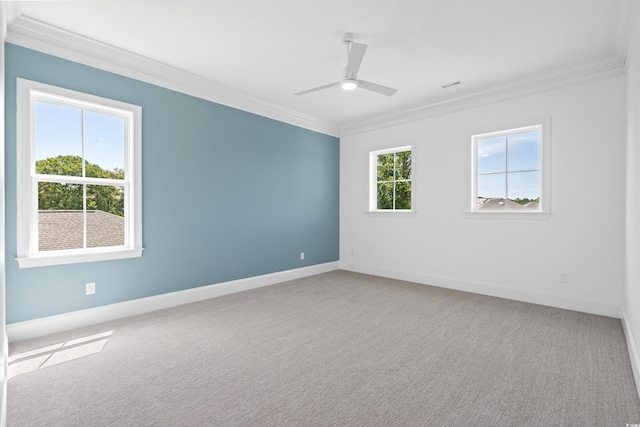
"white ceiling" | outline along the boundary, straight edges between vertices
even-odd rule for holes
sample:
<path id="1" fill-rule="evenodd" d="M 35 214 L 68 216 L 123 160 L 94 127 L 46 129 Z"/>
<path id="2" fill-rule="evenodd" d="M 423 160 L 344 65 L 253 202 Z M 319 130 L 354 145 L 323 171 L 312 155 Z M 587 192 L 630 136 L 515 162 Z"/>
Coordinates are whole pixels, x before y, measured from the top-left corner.
<path id="1" fill-rule="evenodd" d="M 338 126 L 388 112 L 394 112 L 433 102 L 555 73 L 559 70 L 576 70 L 605 62 L 624 64 L 626 50 L 629 0 L 379 0 L 138 0 L 112 0 L 108 1 L 28 1 L 15 3 L 17 11 L 23 15 L 126 50 L 231 87 L 261 100 L 299 112 Z M 395 95 L 387 97 L 360 89 L 350 93 L 334 88 L 301 96 L 293 93 L 339 80 L 346 64 L 346 47 L 340 42 L 344 32 L 355 32 L 356 41 L 369 45 L 359 73 L 360 78 L 399 89 Z M 445 90 L 441 86 L 456 81 L 463 83 Z"/>

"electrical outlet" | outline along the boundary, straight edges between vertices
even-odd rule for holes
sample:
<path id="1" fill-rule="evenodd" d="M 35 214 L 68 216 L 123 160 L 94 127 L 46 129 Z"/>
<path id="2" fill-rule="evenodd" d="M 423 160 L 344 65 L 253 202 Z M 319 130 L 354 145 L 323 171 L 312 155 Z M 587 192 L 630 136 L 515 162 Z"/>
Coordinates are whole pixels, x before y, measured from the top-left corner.
<path id="1" fill-rule="evenodd" d="M 305 255 L 304 252 L 301 252 L 300 255 L 300 260 L 304 260 L 305 259 Z"/>
<path id="2" fill-rule="evenodd" d="M 96 286 L 95 282 L 90 282 L 92 283 L 86 283 L 86 295 L 91 295 L 95 294 L 96 290 Z"/>

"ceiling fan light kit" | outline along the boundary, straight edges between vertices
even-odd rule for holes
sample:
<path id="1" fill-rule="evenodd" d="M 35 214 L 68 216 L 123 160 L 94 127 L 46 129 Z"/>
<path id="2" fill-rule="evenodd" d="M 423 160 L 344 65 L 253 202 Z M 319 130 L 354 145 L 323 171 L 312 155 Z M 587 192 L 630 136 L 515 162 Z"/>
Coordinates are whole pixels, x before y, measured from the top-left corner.
<path id="1" fill-rule="evenodd" d="M 358 79 L 357 74 L 367 49 L 367 45 L 354 42 L 354 37 L 352 33 L 346 33 L 343 37 L 342 43 L 347 45 L 347 65 L 345 71 L 345 75 L 340 81 L 321 86 L 300 92 L 296 93 L 298 96 L 321 90 L 339 86 L 346 91 L 352 91 L 357 88 L 361 88 L 370 91 L 387 96 L 392 96 L 397 90 L 392 88 Z"/>
<path id="2" fill-rule="evenodd" d="M 358 87 L 358 83 L 356 79 L 350 78 L 343 78 L 341 81 L 341 88 L 346 91 L 351 91 L 357 88 Z"/>

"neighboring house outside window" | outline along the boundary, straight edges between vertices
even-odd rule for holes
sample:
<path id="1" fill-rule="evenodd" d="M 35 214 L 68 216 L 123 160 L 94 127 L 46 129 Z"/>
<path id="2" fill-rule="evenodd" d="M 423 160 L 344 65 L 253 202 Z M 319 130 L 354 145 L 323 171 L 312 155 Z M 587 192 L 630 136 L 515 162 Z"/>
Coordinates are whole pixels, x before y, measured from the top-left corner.
<path id="1" fill-rule="evenodd" d="M 471 135 L 472 155 L 471 213 L 510 213 L 514 214 L 549 213 L 549 141 L 550 119 L 542 119 L 531 124 L 475 134 Z"/>
<path id="2" fill-rule="evenodd" d="M 370 152 L 369 212 L 415 212 L 414 157 L 414 147 L 409 145 L 379 150 Z"/>
<path id="3" fill-rule="evenodd" d="M 18 195 L 18 261 L 21 268 L 39 266 L 135 257 L 142 255 L 141 225 L 141 107 L 18 78 Z"/>

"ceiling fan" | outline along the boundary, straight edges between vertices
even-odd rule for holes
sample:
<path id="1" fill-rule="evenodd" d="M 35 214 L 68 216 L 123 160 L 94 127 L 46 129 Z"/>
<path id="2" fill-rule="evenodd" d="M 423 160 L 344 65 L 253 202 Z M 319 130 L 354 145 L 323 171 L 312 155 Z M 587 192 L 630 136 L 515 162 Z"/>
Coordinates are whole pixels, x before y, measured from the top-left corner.
<path id="1" fill-rule="evenodd" d="M 345 33 L 342 41 L 347 47 L 347 65 L 345 71 L 345 75 L 340 81 L 299 92 L 294 95 L 304 95 L 313 92 L 338 86 L 347 91 L 353 90 L 359 87 L 376 93 L 388 96 L 392 96 L 397 90 L 389 87 L 359 79 L 356 77 L 368 45 L 354 42 L 354 35 L 351 33 Z"/>

